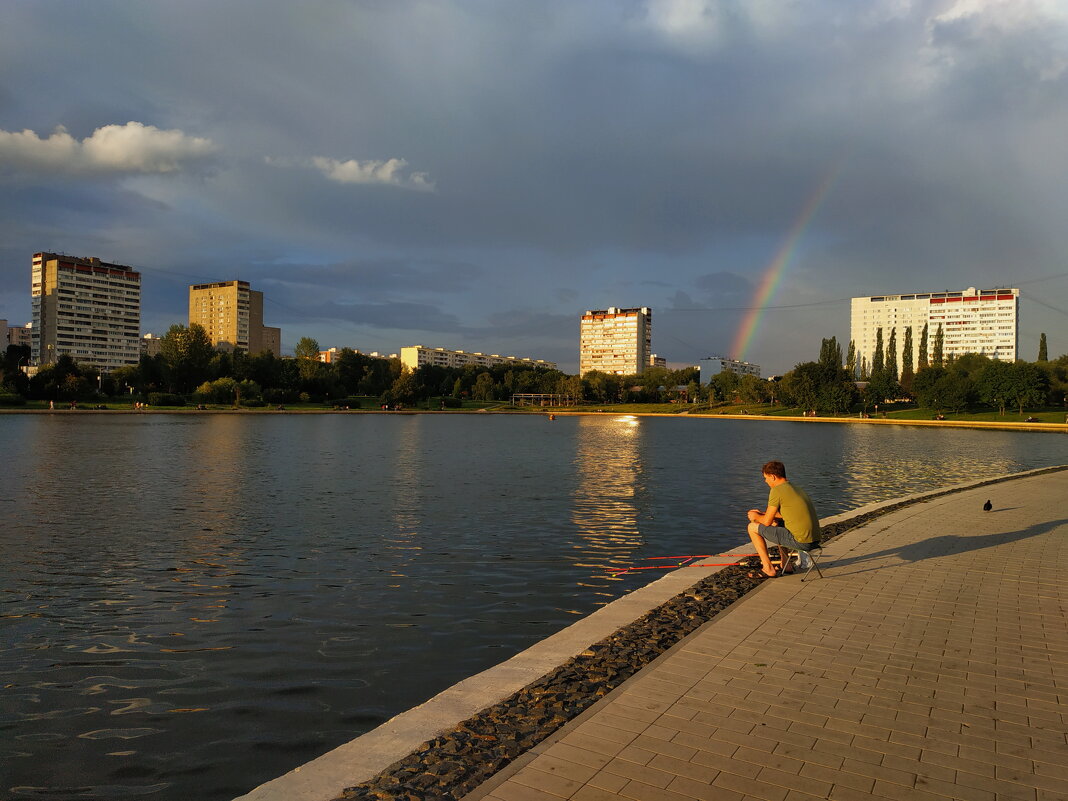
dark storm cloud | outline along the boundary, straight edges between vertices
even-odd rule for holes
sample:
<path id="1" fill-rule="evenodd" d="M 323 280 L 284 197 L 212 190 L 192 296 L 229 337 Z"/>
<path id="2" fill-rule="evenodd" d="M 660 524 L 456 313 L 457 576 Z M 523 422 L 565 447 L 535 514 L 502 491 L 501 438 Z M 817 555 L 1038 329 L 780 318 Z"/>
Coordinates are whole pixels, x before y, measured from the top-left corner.
<path id="1" fill-rule="evenodd" d="M 380 258 L 319 265 L 309 264 L 259 264 L 254 267 L 259 281 L 269 286 L 299 286 L 335 297 L 340 294 L 356 294 L 362 297 L 379 298 L 392 296 L 399 292 L 410 294 L 447 294 L 468 291 L 485 272 L 479 267 L 469 263 L 414 259 Z"/>
<path id="2" fill-rule="evenodd" d="M 0 267 L 3 284 L 25 286 L 30 252 L 59 248 L 161 270 L 144 306 L 183 314 L 185 280 L 242 277 L 301 314 L 323 340 L 333 319 L 414 336 L 430 331 L 490 340 L 473 349 L 499 351 L 514 336 L 574 358 L 578 312 L 607 305 L 650 305 L 661 310 L 745 306 L 796 223 L 812 211 L 787 260 L 776 302 L 802 303 L 877 292 L 994 283 L 1055 272 L 1068 245 L 1062 177 L 1068 169 L 1068 16 L 1062 4 L 1040 0 L 876 0 L 861 4 L 827 0 L 803 5 L 719 0 L 480 2 L 217 2 L 15 3 L 0 32 L 0 132 L 33 131 L 37 140 L 7 138 L 7 167 L 0 167 L 0 225 L 9 257 Z M 784 369 L 812 352 L 823 336 L 847 337 L 849 306 L 766 315 L 751 354 Z M 656 316 L 657 351 L 698 350 L 732 339 L 737 319 L 677 312 Z M 94 152 L 96 132 L 112 125 L 143 146 Z M 36 58 L 41 40 L 59 54 L 97 45 L 73 70 L 68 60 Z M 285 342 L 299 339 L 301 318 L 287 314 Z M 62 124 L 77 147 L 46 139 Z M 156 132 L 172 132 L 169 161 Z"/>
<path id="3" fill-rule="evenodd" d="M 324 321 L 339 321 L 350 325 L 418 332 L 426 332 L 455 334 L 464 330 L 458 317 L 429 304 L 404 302 L 368 303 L 345 303 L 325 301 L 319 303 L 291 305 L 272 309 L 273 318 L 282 326 L 320 324 Z"/>

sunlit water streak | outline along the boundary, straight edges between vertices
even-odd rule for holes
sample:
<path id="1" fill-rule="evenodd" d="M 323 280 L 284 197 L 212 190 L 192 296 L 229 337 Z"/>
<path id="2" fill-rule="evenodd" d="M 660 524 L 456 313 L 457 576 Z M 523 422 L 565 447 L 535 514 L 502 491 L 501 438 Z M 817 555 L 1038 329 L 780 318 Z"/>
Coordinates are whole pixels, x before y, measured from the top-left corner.
<path id="1" fill-rule="evenodd" d="M 743 537 L 744 511 L 767 499 L 758 468 L 769 458 L 782 458 L 825 515 L 914 491 L 1064 461 L 1064 440 L 1060 435 L 626 417 L 364 416 L 80 416 L 56 415 L 0 417 L 0 447 L 6 470 L 0 486 L 0 698 L 0 798 L 229 799 L 353 737 L 457 681 L 506 658 L 653 576 L 610 577 L 604 568 L 671 553 L 704 553 L 733 546 Z"/>

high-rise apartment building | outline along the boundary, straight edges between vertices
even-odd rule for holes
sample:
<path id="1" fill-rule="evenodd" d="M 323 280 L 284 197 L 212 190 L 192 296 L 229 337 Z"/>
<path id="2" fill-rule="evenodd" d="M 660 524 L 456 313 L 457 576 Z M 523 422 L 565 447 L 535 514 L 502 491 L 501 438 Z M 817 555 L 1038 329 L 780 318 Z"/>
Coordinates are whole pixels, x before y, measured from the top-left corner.
<path id="1" fill-rule="evenodd" d="M 919 349 L 924 325 L 928 330 L 927 348 L 929 361 L 933 352 L 938 328 L 943 328 L 943 358 L 968 353 L 976 353 L 1004 361 L 1015 361 L 1018 350 L 1018 317 L 1019 289 L 1004 288 L 978 289 L 971 287 L 963 291 L 862 297 L 852 298 L 850 339 L 855 343 L 858 366 L 863 363 L 871 367 L 878 331 L 882 329 L 883 348 L 888 347 L 891 333 L 896 329 L 896 356 L 899 370 L 904 368 L 902 357 L 906 330 L 911 328 L 914 356 L 913 370 L 920 359 Z"/>
<path id="2" fill-rule="evenodd" d="M 41 366 L 55 363 L 61 355 L 69 355 L 78 362 L 106 370 L 139 362 L 141 283 L 140 273 L 128 267 L 104 262 L 97 258 L 79 258 L 58 254 L 43 252 L 32 256 L 31 281 L 31 300 L 33 319 L 31 331 L 31 362 Z"/>
<path id="3" fill-rule="evenodd" d="M 629 375 L 643 373 L 650 362 L 651 350 L 651 309 L 647 307 L 625 309 L 610 307 L 605 310 L 588 310 L 582 315 L 580 325 L 580 376 L 594 370 L 610 374 Z"/>
<path id="4" fill-rule="evenodd" d="M 213 345 L 219 350 L 230 352 L 237 348 L 251 354 L 268 351 L 280 357 L 280 329 L 263 326 L 263 292 L 251 290 L 248 282 L 235 280 L 230 281 L 191 285 L 189 289 L 189 324 L 197 323 L 205 329 Z"/>

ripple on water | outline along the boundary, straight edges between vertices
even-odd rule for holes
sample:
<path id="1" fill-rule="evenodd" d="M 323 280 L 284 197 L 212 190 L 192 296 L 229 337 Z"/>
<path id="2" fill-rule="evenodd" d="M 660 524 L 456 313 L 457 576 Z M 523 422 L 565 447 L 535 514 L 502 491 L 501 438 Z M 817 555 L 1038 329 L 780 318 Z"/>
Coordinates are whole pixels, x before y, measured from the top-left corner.
<path id="1" fill-rule="evenodd" d="M 731 547 L 742 537 L 745 511 L 767 498 L 758 467 L 769 458 L 780 458 L 826 516 L 879 500 L 973 479 L 1063 461 L 1061 439 L 1045 435 L 627 418 L 563 418 L 548 427 L 542 417 L 151 417 L 45 419 L 44 415 L 3 418 L 0 440 L 5 466 L 1 618 L 0 687 L 6 688 L 0 730 L 4 777 L 0 797 L 227 801 L 422 702 L 434 693 L 531 645 L 654 577 L 657 571 L 613 577 L 605 569 L 672 553 L 711 553 Z M 91 478 L 91 505 L 68 492 Z"/>

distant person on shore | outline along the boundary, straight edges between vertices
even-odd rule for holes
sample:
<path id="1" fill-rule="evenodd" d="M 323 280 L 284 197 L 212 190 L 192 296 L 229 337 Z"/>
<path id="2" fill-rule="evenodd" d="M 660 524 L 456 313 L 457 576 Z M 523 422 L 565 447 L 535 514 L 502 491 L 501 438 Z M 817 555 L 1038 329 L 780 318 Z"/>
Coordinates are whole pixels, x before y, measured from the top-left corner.
<path id="1" fill-rule="evenodd" d="M 804 491 L 787 480 L 784 463 L 777 461 L 768 461 L 762 468 L 763 479 L 770 488 L 767 510 L 761 514 L 760 509 L 751 509 L 748 513 L 748 533 L 761 561 L 763 577 L 770 578 L 778 575 L 770 560 L 768 543 L 779 545 L 780 563 L 785 570 L 789 556 L 787 549 L 798 550 L 800 566 L 805 568 L 808 557 L 801 545 L 810 545 L 820 541 L 820 529 L 819 520 L 811 500 Z"/>

